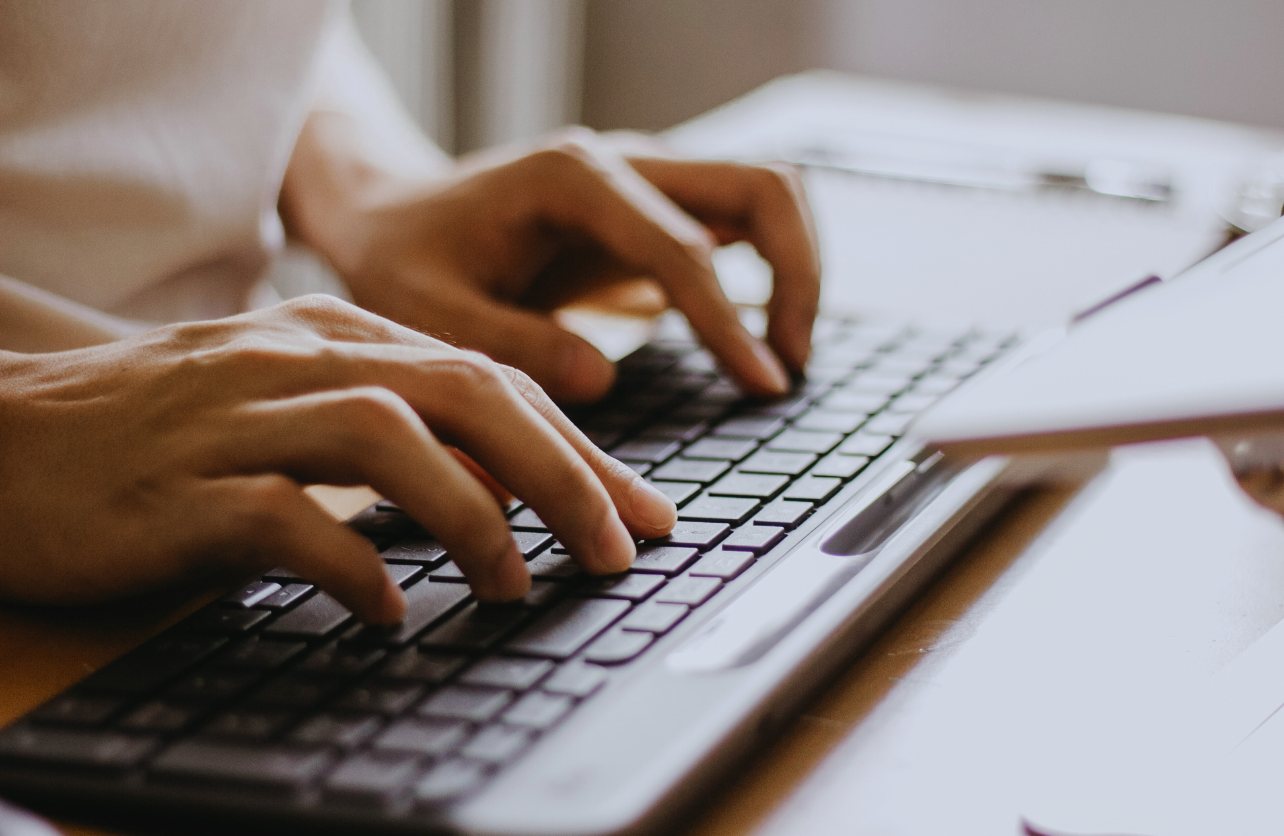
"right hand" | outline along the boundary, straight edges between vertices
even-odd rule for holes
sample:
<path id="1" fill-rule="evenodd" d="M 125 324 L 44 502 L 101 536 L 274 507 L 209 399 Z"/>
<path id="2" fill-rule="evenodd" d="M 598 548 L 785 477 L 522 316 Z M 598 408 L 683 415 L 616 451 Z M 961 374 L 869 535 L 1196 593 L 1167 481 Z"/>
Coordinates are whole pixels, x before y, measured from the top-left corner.
<path id="1" fill-rule="evenodd" d="M 371 543 L 331 518 L 301 491 L 304 483 L 367 484 L 395 502 L 444 544 L 481 600 L 513 600 L 529 590 L 529 575 L 494 495 L 450 451 L 456 447 L 534 510 L 590 573 L 626 570 L 635 555 L 634 539 L 663 536 L 677 519 L 672 502 L 589 442 L 526 375 L 328 297 L 313 296 L 228 319 L 170 326 L 110 344 L 52 355 L 0 354 L 0 594 L 11 600 L 78 604 L 136 593 L 189 575 L 220 570 L 242 574 L 282 565 L 317 584 L 370 623 L 396 623 L 404 614 L 405 601 Z"/>

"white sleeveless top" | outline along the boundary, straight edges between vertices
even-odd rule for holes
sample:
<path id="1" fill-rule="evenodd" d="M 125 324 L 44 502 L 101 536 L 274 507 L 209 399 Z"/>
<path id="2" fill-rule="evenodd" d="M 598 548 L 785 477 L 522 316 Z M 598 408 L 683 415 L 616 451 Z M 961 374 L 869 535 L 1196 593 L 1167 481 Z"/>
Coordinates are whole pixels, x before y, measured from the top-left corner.
<path id="1" fill-rule="evenodd" d="M 0 0 L 0 273 L 116 315 L 153 322 L 214 318 L 252 308 L 269 255 L 283 244 L 283 231 L 275 208 L 284 170 L 313 97 L 325 35 L 347 17 L 342 0 Z"/>

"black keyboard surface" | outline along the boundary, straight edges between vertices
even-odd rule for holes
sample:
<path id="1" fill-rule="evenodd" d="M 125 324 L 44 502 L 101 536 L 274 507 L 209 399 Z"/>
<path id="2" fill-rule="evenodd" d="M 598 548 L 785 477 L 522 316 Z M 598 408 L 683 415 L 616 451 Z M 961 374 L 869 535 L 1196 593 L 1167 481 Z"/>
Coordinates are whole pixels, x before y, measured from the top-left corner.
<path id="1" fill-rule="evenodd" d="M 631 571 L 612 577 L 587 577 L 531 510 L 514 503 L 509 522 L 533 576 L 532 591 L 518 604 L 477 604 L 448 553 L 395 506 L 379 502 L 350 521 L 380 548 L 389 571 L 405 590 L 409 606 L 405 622 L 394 630 L 364 627 L 334 600 L 291 572 L 273 571 L 201 610 L 0 731 L 0 766 L 93 776 L 105 784 L 241 788 L 291 804 L 427 813 L 477 789 L 570 715 L 621 670 L 645 657 L 648 648 L 758 560 L 892 444 L 916 415 L 1003 350 L 1007 338 L 974 332 L 946 334 L 822 319 L 806 381 L 782 401 L 748 401 L 698 345 L 682 339 L 654 341 L 622 360 L 615 394 L 571 416 L 596 443 L 649 479 L 678 504 L 680 520 L 668 538 L 641 543 Z"/>

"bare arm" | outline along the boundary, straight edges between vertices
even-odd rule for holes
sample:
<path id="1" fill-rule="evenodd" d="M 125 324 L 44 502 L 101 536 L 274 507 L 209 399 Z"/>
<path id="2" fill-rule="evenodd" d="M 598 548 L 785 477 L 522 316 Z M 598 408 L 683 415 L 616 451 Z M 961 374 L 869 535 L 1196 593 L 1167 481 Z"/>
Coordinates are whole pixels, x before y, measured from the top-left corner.
<path id="1" fill-rule="evenodd" d="M 0 350 L 27 353 L 52 352 L 86 347 L 111 342 L 137 330 L 127 322 L 7 277 L 0 276 Z"/>

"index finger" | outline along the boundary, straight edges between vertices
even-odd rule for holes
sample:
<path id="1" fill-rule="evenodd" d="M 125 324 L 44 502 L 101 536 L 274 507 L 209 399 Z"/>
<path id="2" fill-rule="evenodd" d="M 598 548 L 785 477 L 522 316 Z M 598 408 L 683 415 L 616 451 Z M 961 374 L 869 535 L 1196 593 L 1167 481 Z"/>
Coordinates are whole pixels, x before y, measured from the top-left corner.
<path id="1" fill-rule="evenodd" d="M 535 173 L 532 195 L 537 213 L 559 227 L 580 231 L 625 263 L 656 278 L 708 347 L 749 390 L 762 395 L 780 395 L 788 389 L 789 379 L 778 357 L 744 328 L 718 282 L 712 264 L 713 238 L 707 229 L 670 200 L 616 154 L 596 147 L 593 143 L 576 139 L 527 158 Z"/>
<path id="2" fill-rule="evenodd" d="M 768 306 L 768 342 L 792 370 L 802 371 L 809 356 L 812 328 L 818 309 L 820 290 L 820 258 L 814 220 L 807 201 L 804 185 L 797 168 L 785 163 L 748 164 L 733 162 L 683 160 L 654 156 L 631 157 L 629 162 L 640 174 L 685 210 L 704 222 L 731 228 L 736 239 L 749 241 L 773 269 L 773 289 Z"/>

